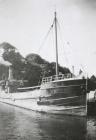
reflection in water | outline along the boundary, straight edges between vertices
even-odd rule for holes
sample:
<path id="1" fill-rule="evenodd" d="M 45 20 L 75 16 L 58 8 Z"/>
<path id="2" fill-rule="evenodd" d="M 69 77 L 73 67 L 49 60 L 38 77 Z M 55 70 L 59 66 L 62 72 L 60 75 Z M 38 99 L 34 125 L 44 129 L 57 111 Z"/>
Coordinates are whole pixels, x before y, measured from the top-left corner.
<path id="1" fill-rule="evenodd" d="M 87 139 L 90 140 L 96 140 L 96 116 L 92 117 L 88 117 L 87 122 Z"/>
<path id="2" fill-rule="evenodd" d="M 91 140 L 96 139 L 95 132 L 96 134 L 96 118 L 92 119 L 93 118 L 88 118 L 88 121 L 86 118 L 80 117 L 65 116 L 57 115 L 51 115 L 38 113 L 22 109 L 8 105 L 0 103 L 0 140 L 88 140 L 86 139 Z"/>

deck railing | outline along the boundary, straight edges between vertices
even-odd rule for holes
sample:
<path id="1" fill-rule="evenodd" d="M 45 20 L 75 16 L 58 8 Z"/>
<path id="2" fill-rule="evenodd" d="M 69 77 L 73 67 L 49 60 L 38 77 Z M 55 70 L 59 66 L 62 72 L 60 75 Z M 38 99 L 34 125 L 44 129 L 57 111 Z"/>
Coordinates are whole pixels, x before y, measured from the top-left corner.
<path id="1" fill-rule="evenodd" d="M 46 77 L 42 78 L 42 83 L 45 83 L 53 81 L 65 79 L 70 78 L 72 78 L 72 74 L 70 73 L 66 74 L 64 74 L 49 76 L 51 77 Z"/>

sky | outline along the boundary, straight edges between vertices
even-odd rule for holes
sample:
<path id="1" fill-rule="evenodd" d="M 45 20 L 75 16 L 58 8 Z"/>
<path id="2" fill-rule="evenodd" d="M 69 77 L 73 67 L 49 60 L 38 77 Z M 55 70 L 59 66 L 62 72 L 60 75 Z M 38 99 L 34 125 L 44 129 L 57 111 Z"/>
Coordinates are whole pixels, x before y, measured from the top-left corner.
<path id="1" fill-rule="evenodd" d="M 46 42 L 44 39 L 49 29 L 53 22 L 54 17 L 54 13 L 55 9 L 57 13 L 58 25 L 58 45 L 59 63 L 60 65 L 68 67 L 72 70 L 72 66 L 74 66 L 75 72 L 78 73 L 80 69 L 82 69 L 88 73 L 88 75 L 96 75 L 96 61 L 95 63 L 96 57 L 96 0 L 0 0 L 0 43 L 4 42 L 8 42 L 9 43 L 16 47 L 23 56 L 25 56 L 30 53 L 35 53 L 39 54 L 45 59 L 51 62 L 56 60 L 55 59 L 55 48 L 54 31 L 51 31 L 47 38 L 46 37 Z"/>

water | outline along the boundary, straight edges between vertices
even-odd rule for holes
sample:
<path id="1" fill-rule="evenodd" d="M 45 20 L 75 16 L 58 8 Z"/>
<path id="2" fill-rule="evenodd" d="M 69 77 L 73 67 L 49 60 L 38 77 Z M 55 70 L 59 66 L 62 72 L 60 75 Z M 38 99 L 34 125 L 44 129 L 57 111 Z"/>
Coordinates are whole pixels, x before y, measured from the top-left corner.
<path id="1" fill-rule="evenodd" d="M 96 140 L 96 117 L 90 117 L 86 119 L 87 118 L 79 117 L 65 116 L 57 115 L 53 115 L 43 114 L 31 111 L 26 110 L 16 107 L 1 103 L 0 104 L 0 140 Z"/>

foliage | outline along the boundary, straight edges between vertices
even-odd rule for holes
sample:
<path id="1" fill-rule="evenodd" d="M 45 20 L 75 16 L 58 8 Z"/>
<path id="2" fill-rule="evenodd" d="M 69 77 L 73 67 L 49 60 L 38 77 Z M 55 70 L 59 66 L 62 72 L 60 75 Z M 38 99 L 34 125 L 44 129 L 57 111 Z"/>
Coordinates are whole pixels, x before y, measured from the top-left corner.
<path id="1" fill-rule="evenodd" d="M 91 90 L 95 90 L 96 88 L 96 78 L 93 74 L 90 79 L 88 81 L 88 89 Z"/>
<path id="2" fill-rule="evenodd" d="M 25 86 L 34 86 L 39 84 L 37 83 L 41 83 L 40 82 L 42 78 L 42 77 L 47 76 L 55 75 L 55 71 L 56 63 L 54 62 L 50 63 L 42 58 L 38 55 L 37 54 L 33 54 L 33 53 L 26 56 L 26 58 L 25 58 L 20 54 L 16 48 L 8 43 L 4 42 L 5 43 L 0 44 L 0 49 L 3 49 L 4 50 L 3 55 L 4 60 L 6 60 L 12 63 L 13 75 L 14 79 L 21 80 L 21 79 L 23 80 L 27 80 L 27 84 L 26 82 Z M 70 71 L 68 68 L 64 68 L 60 66 L 59 67 L 59 72 L 64 73 L 62 74 L 67 73 L 71 72 Z M 1 76 L 2 75 L 2 71 L 5 69 L 1 66 L 3 70 L 0 71 Z M 7 74 L 8 76 L 8 71 Z"/>

